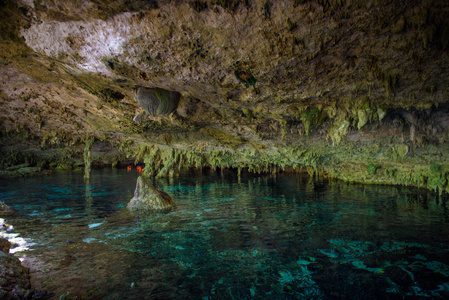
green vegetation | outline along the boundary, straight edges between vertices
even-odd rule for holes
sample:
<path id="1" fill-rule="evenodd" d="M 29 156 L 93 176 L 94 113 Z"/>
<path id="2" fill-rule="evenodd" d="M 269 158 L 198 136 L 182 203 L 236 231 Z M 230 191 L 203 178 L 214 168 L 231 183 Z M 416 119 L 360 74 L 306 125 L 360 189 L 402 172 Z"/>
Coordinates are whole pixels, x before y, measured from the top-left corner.
<path id="1" fill-rule="evenodd" d="M 327 116 L 325 112 L 323 112 L 318 108 L 314 108 L 314 109 L 307 111 L 303 112 L 301 115 L 301 119 L 304 125 L 306 134 L 308 137 L 311 129 L 316 127 L 322 124 L 324 120 Z"/>
<path id="2" fill-rule="evenodd" d="M 380 168 L 380 164 L 374 163 L 369 163 L 366 167 L 367 172 L 372 173 L 370 174 L 375 175 L 377 170 Z"/>
<path id="3" fill-rule="evenodd" d="M 436 174 L 440 171 L 441 167 L 441 165 L 437 163 L 433 163 L 435 164 L 431 164 L 429 168 L 430 168 L 430 172 L 434 174 Z"/>

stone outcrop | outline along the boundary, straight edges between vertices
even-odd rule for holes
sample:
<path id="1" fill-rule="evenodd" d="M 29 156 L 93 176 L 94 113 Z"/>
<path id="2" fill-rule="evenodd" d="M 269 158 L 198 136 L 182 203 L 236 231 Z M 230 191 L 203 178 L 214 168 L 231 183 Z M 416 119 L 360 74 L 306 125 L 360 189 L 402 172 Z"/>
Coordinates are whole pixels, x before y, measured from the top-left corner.
<path id="1" fill-rule="evenodd" d="M 157 189 L 150 182 L 151 178 L 140 176 L 137 180 L 136 188 L 134 193 L 134 197 L 130 201 L 127 206 L 129 210 L 163 210 L 170 209 L 174 203 L 171 197 L 165 192 Z"/>
<path id="2" fill-rule="evenodd" d="M 0 178 L 7 178 L 24 177 L 28 177 L 38 175 L 44 175 L 51 174 L 51 171 L 47 170 L 43 170 L 42 167 L 34 166 L 35 167 L 31 166 L 28 162 L 23 164 L 10 166 L 11 167 L 7 167 L 3 170 L 0 169 Z"/>

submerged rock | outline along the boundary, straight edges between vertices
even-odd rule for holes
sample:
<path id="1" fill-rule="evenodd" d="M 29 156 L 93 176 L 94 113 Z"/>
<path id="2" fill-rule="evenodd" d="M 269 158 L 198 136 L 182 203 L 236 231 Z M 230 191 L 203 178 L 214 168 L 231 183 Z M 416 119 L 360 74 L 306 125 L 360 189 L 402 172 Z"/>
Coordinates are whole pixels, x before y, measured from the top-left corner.
<path id="1" fill-rule="evenodd" d="M 14 214 L 14 210 L 7 205 L 3 202 L 0 201 L 0 215 L 9 215 Z"/>
<path id="2" fill-rule="evenodd" d="M 29 293 L 26 291 L 30 289 L 30 285 L 29 276 L 27 271 L 21 264 L 19 259 L 10 254 L 6 251 L 0 251 L 0 298 L 3 299 L 21 299 L 20 295 Z M 26 299 L 30 299 L 32 297 L 23 297 Z"/>
<path id="3" fill-rule="evenodd" d="M 12 243 L 8 241 L 8 240 L 4 238 L 0 238 L 0 252 L 9 253 L 9 251 L 12 245 Z"/>
<path id="4" fill-rule="evenodd" d="M 151 184 L 149 178 L 144 177 L 140 176 L 137 180 L 134 196 L 127 205 L 128 209 L 133 210 L 152 210 L 167 209 L 173 207 L 173 201 L 169 195 L 165 192 L 157 189 Z"/>
<path id="5" fill-rule="evenodd" d="M 47 299 L 55 294 L 40 290 L 35 290 L 31 288 L 29 272 L 28 269 L 22 266 L 20 260 L 8 252 L 12 244 L 6 239 L 0 237 L 0 299 Z"/>

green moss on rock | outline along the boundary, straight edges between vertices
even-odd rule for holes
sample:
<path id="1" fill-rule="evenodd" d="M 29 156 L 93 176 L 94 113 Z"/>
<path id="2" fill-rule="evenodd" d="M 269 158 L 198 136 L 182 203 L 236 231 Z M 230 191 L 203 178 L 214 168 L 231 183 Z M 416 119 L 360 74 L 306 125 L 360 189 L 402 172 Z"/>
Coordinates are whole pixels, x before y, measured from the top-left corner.
<path id="1" fill-rule="evenodd" d="M 345 119 L 342 119 L 334 121 L 333 126 L 330 128 L 329 133 L 330 138 L 331 138 L 334 145 L 339 145 L 349 132 L 350 122 Z"/>
<path id="2" fill-rule="evenodd" d="M 171 208 L 174 203 L 171 197 L 165 192 L 161 190 L 156 189 L 151 183 L 151 179 L 147 177 L 141 176 L 137 180 L 136 188 L 133 197 L 128 204 L 127 208 L 131 210 L 140 210 L 144 211 L 149 210 L 166 210 Z"/>
<path id="3" fill-rule="evenodd" d="M 372 173 L 370 174 L 375 175 L 377 171 L 380 167 L 380 164 L 376 163 L 369 163 L 366 167 L 367 172 Z"/>
<path id="4" fill-rule="evenodd" d="M 310 134 L 310 130 L 315 127 L 319 125 L 323 120 L 324 119 L 321 113 L 321 112 L 320 108 L 316 107 L 316 108 L 301 113 L 301 119 L 304 125 L 305 131 L 307 136 L 311 135 Z"/>

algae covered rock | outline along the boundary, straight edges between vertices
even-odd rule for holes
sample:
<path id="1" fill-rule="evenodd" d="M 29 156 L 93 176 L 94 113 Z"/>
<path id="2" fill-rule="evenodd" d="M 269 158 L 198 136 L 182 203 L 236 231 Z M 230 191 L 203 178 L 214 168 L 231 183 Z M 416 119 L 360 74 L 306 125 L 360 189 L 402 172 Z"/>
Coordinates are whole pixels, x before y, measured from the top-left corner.
<path id="1" fill-rule="evenodd" d="M 38 166 L 33 167 L 31 166 L 27 163 L 23 164 L 22 164 L 6 168 L 5 170 L 0 170 L 0 178 L 11 178 L 26 177 L 51 174 L 51 170 L 43 170 L 42 167 L 36 167 Z"/>
<path id="2" fill-rule="evenodd" d="M 157 189 L 150 183 L 150 179 L 146 177 L 140 176 L 137 180 L 136 188 L 134 193 L 134 197 L 130 201 L 127 206 L 129 210 L 155 210 L 168 209 L 173 206 L 173 201 L 169 195 L 165 192 Z"/>
<path id="3" fill-rule="evenodd" d="M 0 237 L 0 299 L 46 299 L 53 295 L 43 291 L 34 290 L 31 288 L 29 270 L 22 266 L 20 260 L 12 254 L 9 254 L 9 248 L 11 247 L 11 243 L 6 239 Z"/>
<path id="4" fill-rule="evenodd" d="M 409 151 L 409 147 L 408 145 L 400 144 L 401 145 L 397 146 L 397 152 L 401 158 L 404 158 L 407 154 Z"/>
<path id="5" fill-rule="evenodd" d="M 138 103 L 149 115 L 153 116 L 169 114 L 175 110 L 178 106 L 181 94 L 175 91 L 171 91 L 160 88 L 153 88 L 139 87 L 136 92 L 136 96 Z"/>

